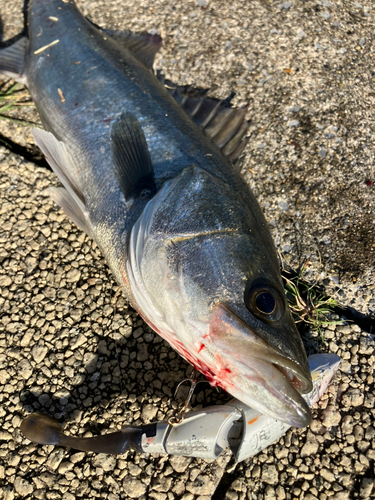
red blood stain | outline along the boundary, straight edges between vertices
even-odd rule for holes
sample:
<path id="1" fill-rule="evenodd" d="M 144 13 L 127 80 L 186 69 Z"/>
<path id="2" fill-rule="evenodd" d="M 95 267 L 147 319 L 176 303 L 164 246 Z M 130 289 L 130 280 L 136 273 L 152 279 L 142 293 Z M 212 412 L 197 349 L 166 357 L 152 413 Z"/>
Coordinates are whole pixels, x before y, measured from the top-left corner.
<path id="1" fill-rule="evenodd" d="M 367 186 L 371 186 L 372 185 L 372 181 L 368 179 L 365 181 L 365 182 Z"/>
<path id="2" fill-rule="evenodd" d="M 202 351 L 201 350 L 206 346 L 203 344 L 201 344 L 198 350 L 198 353 Z"/>

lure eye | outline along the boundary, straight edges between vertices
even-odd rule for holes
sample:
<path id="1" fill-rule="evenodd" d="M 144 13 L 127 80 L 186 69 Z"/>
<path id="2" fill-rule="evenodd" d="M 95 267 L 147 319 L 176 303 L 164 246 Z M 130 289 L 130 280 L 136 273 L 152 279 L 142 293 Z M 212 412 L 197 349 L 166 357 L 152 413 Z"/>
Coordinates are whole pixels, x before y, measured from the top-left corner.
<path id="1" fill-rule="evenodd" d="M 279 292 L 271 284 L 264 282 L 258 281 L 248 286 L 245 292 L 245 304 L 249 311 L 260 319 L 265 320 L 276 321 L 280 319 L 284 311 L 284 304 Z"/>

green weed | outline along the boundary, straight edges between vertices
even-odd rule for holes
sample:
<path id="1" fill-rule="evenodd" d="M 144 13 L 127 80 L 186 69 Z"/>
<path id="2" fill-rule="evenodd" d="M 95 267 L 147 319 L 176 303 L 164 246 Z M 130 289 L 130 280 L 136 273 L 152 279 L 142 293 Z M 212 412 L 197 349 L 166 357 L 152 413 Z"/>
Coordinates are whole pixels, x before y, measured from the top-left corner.
<path id="1" fill-rule="evenodd" d="M 344 320 L 332 320 L 331 317 L 340 306 L 336 299 L 327 296 L 323 289 L 314 283 L 312 284 L 305 280 L 304 277 L 308 260 L 299 268 L 296 274 L 290 271 L 282 273 L 284 282 L 284 287 L 291 312 L 297 325 L 308 326 L 314 330 L 317 331 L 323 344 L 325 343 L 321 328 L 334 324 L 334 325 L 343 324 Z"/>
<path id="2" fill-rule="evenodd" d="M 8 88 L 3 92 L 4 84 L 0 89 L 0 119 L 8 120 L 17 123 L 24 125 L 35 125 L 34 123 L 26 120 L 16 118 L 5 113 L 12 111 L 20 107 L 29 107 L 34 105 L 30 99 L 29 94 L 25 90 L 21 88 L 19 83 L 15 83 Z"/>

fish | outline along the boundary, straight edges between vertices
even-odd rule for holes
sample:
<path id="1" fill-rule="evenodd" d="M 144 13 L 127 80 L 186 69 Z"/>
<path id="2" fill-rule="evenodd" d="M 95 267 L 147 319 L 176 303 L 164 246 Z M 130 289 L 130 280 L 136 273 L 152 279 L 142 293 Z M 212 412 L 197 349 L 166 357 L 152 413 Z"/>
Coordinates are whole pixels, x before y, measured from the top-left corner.
<path id="1" fill-rule="evenodd" d="M 14 43 L 0 50 L 0 72 L 26 84 L 45 128 L 33 130 L 34 138 L 63 186 L 50 188 L 51 197 L 75 224 L 96 242 L 128 301 L 141 317 L 187 361 L 204 374 L 212 385 L 221 387 L 234 397 L 259 412 L 295 427 L 309 425 L 312 413 L 302 395 L 311 392 L 312 383 L 305 350 L 286 301 L 277 255 L 267 222 L 255 197 L 241 175 L 237 162 L 247 142 L 247 108 L 236 110 L 226 101 L 219 101 L 163 80 L 152 71 L 153 61 L 162 41 L 157 35 L 127 33 L 102 29 L 85 18 L 72 0 L 29 0 L 26 15 L 26 33 Z"/>

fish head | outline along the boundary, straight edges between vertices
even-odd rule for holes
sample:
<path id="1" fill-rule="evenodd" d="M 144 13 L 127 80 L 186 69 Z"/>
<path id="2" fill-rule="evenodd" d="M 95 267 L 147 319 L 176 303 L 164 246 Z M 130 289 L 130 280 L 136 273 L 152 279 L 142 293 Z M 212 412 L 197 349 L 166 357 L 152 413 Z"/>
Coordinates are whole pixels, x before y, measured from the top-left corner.
<path id="1" fill-rule="evenodd" d="M 165 185 L 148 205 L 132 231 L 128 272 L 139 311 L 150 325 L 214 384 L 220 386 L 239 400 L 259 411 L 293 426 L 302 427 L 308 425 L 311 419 L 310 409 L 301 394 L 312 391 L 311 377 L 304 348 L 289 309 L 283 287 L 276 252 L 266 223 L 256 200 L 245 191 L 241 197 L 220 180 L 195 167 L 182 173 L 177 179 Z"/>

